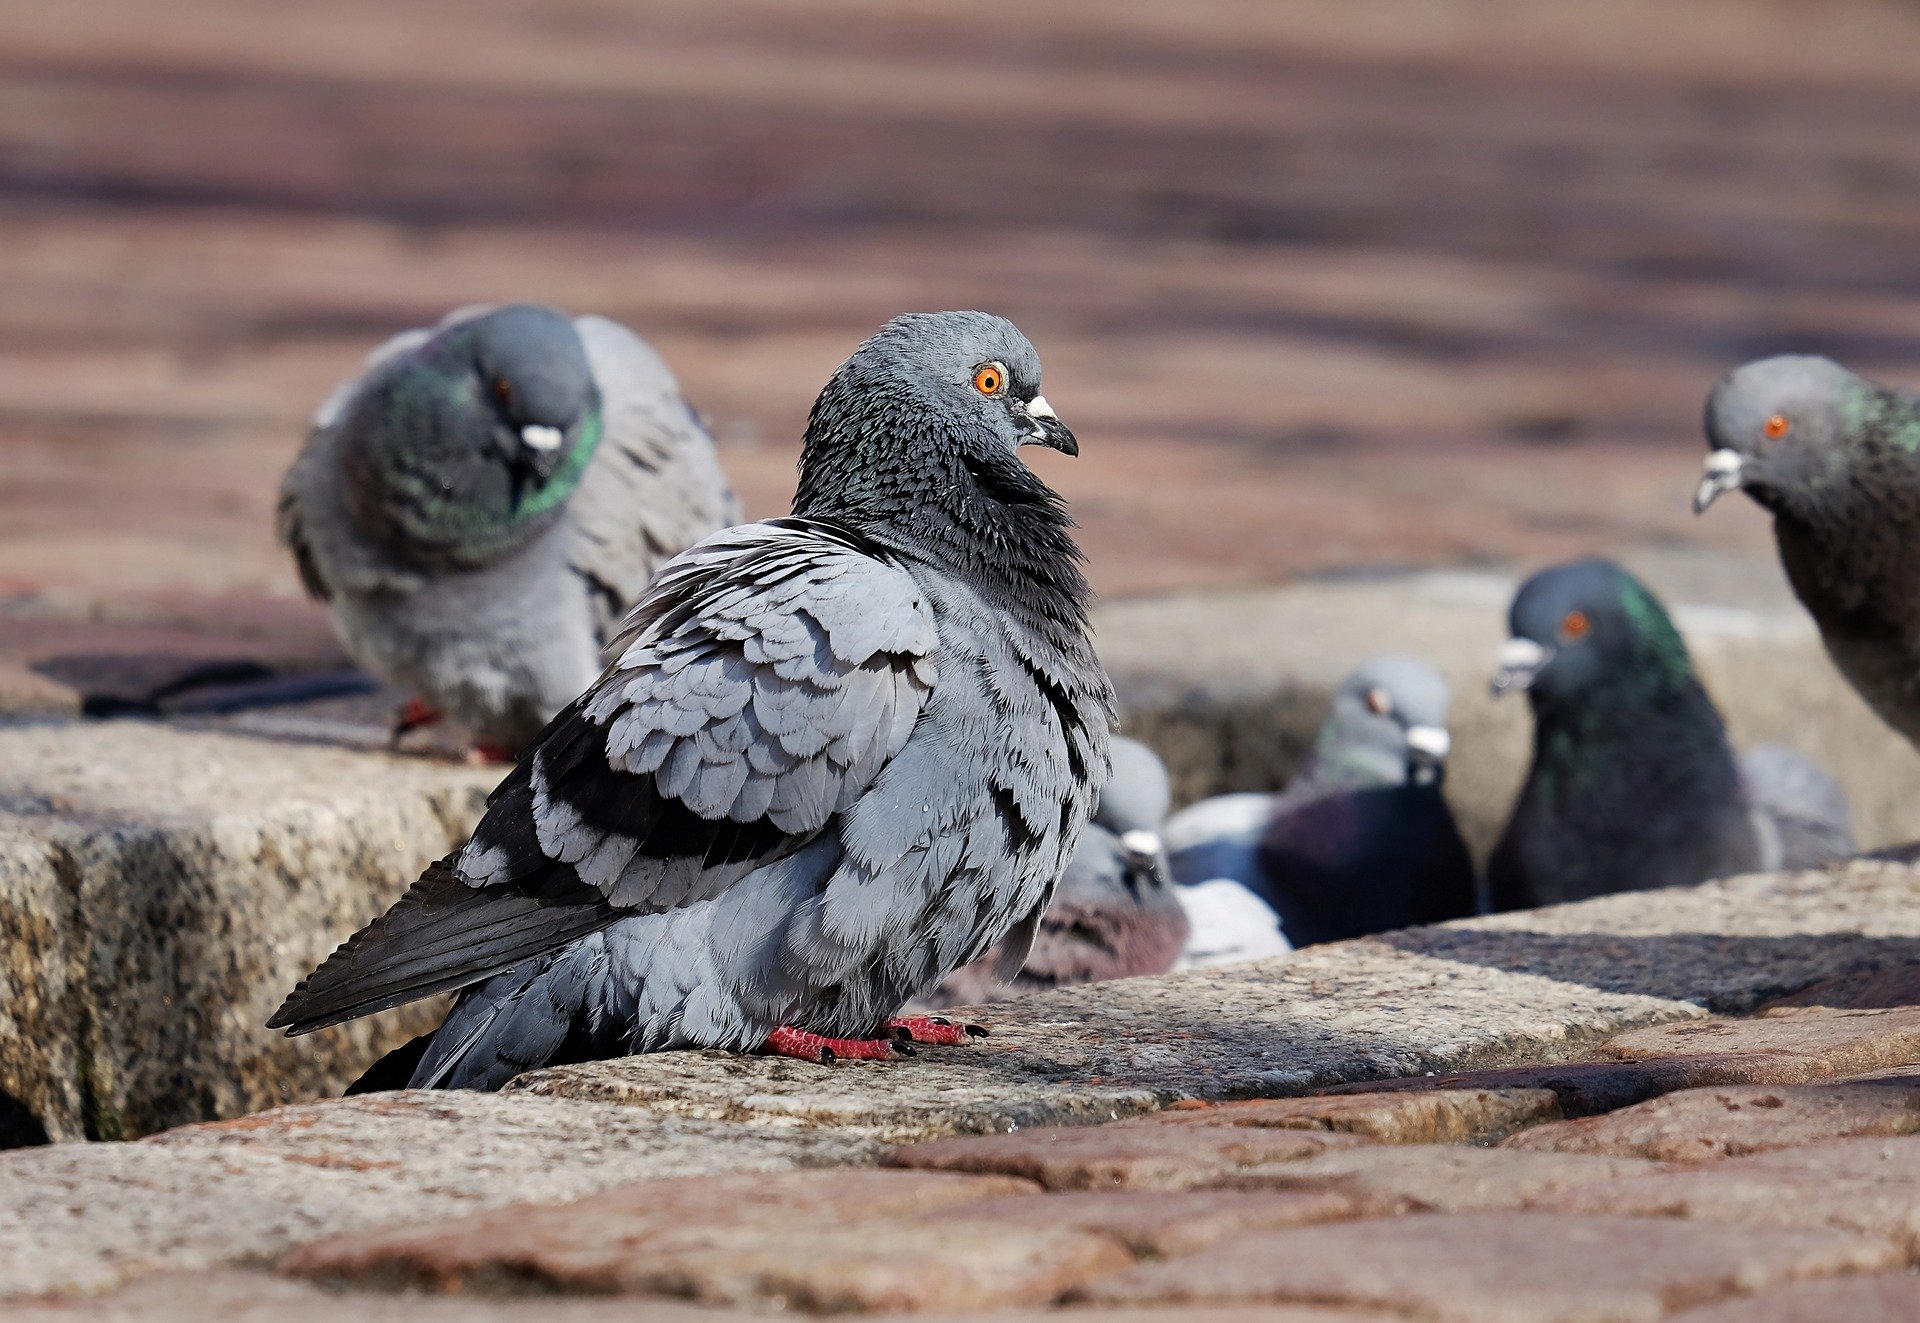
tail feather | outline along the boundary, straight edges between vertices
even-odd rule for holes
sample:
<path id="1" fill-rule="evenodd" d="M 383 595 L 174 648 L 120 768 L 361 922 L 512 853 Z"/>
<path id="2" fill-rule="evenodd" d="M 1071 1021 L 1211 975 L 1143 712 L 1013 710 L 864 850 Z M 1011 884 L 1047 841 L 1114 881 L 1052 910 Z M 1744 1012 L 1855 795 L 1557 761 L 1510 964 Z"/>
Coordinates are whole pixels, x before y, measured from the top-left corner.
<path id="1" fill-rule="evenodd" d="M 296 1036 L 438 993 L 465 987 L 509 966 L 552 950 L 613 921 L 619 915 L 600 892 L 583 884 L 557 885 L 548 877 L 538 889 L 522 884 L 474 888 L 461 879 L 448 857 L 432 865 L 393 907 L 343 944 L 289 996 L 267 1025 Z"/>

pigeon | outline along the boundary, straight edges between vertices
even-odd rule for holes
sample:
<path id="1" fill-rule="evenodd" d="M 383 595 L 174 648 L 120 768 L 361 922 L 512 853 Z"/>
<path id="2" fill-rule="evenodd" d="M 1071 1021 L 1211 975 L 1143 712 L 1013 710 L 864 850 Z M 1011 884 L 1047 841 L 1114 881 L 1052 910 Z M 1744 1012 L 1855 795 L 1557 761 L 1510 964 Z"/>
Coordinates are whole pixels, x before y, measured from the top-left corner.
<path id="1" fill-rule="evenodd" d="M 1704 419 L 1710 452 L 1693 503 L 1699 514 L 1730 489 L 1741 488 L 1772 515 L 1780 558 L 1796 595 L 1812 615 L 1834 665 L 1880 717 L 1911 742 L 1920 744 L 1920 397 L 1869 382 L 1824 357 L 1781 356 L 1750 363 L 1730 372 L 1712 389 Z"/>
<path id="2" fill-rule="evenodd" d="M 1445 682 L 1430 666 L 1414 659 L 1382 655 L 1360 665 L 1342 683 L 1306 765 L 1279 796 L 1232 795 L 1201 802 L 1173 817 L 1165 831 L 1174 875 L 1185 886 L 1223 879 L 1239 883 L 1270 905 L 1288 944 L 1298 947 L 1470 915 L 1476 911 L 1476 874 L 1440 786 L 1451 741 L 1445 725 L 1449 696 Z"/>
<path id="3" fill-rule="evenodd" d="M 709 435 L 659 356 L 628 328 L 596 315 L 571 319 L 545 306 L 459 309 L 433 328 L 402 333 L 374 351 L 364 372 L 338 387 L 317 412 L 307 444 L 282 481 L 277 524 L 309 595 L 325 604 L 344 649 L 366 670 L 415 696 L 394 734 L 447 716 L 495 758 L 510 758 L 599 674 L 601 649 L 661 565 L 694 542 L 739 518 Z"/>
<path id="4" fill-rule="evenodd" d="M 1111 742 L 1111 774 L 1088 825 L 1042 919 L 1023 968 L 1009 981 L 996 976 L 997 950 L 954 972 L 928 1000 L 934 1008 L 979 1004 L 1057 987 L 1168 972 L 1181 957 L 1188 935 L 1188 920 L 1171 883 L 1159 833 L 1170 802 L 1170 783 L 1163 763 L 1144 743 L 1117 736 Z"/>
<path id="5" fill-rule="evenodd" d="M 494 792 L 475 834 L 300 984 L 269 1024 L 300 1034 L 445 990 L 461 993 L 440 1029 L 378 1063 L 369 1076 L 422 1088 L 492 1089 L 533 1067 L 679 1048 L 759 1050 L 816 1061 L 899 1056 L 906 1041 L 964 1043 L 974 1028 L 895 1014 L 999 942 L 1006 976 L 1019 970 L 1107 775 L 1113 692 L 1090 644 L 1087 585 L 1064 504 L 1017 456 L 1030 442 L 1075 455 L 1079 445 L 1040 392 L 1040 359 L 1012 323 L 980 312 L 896 317 L 833 372 L 808 419 L 792 516 L 721 530 L 667 564 L 610 645 L 610 667 L 549 725 Z"/>
<path id="6" fill-rule="evenodd" d="M 1845 800 L 1827 776 L 1797 753 L 1770 745 L 1754 751 L 1744 765 L 1736 760 L 1720 715 L 1696 676 L 1686 646 L 1660 602 L 1639 581 L 1611 561 L 1593 558 L 1543 570 L 1521 586 L 1510 608 L 1511 638 L 1502 651 L 1495 691 L 1526 690 L 1535 718 L 1532 762 L 1508 825 L 1489 863 L 1489 888 L 1495 910 L 1528 908 L 1615 892 L 1686 884 L 1756 870 L 1812 867 L 1854 851 Z"/>

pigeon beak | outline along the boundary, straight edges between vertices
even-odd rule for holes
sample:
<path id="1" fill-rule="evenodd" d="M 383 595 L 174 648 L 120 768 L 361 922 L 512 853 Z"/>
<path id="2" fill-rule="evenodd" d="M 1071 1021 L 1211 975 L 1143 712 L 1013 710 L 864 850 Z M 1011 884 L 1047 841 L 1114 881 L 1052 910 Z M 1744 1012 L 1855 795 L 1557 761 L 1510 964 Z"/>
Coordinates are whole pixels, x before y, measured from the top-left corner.
<path id="1" fill-rule="evenodd" d="M 1515 637 L 1509 639 L 1498 654 L 1498 669 L 1490 687 L 1496 698 L 1514 689 L 1525 691 L 1530 688 L 1539 671 L 1551 659 L 1552 653 L 1540 644 L 1530 639 Z"/>
<path id="2" fill-rule="evenodd" d="M 1140 868 L 1150 868 L 1159 858 L 1163 844 L 1158 833 L 1142 829 L 1134 829 L 1121 834 L 1120 843 L 1130 865 Z"/>
<path id="3" fill-rule="evenodd" d="M 1706 459 L 1704 475 L 1693 496 L 1693 509 L 1696 515 L 1703 514 L 1721 495 L 1742 485 L 1743 456 L 1736 451 L 1722 448 L 1712 451 Z"/>
<path id="4" fill-rule="evenodd" d="M 1410 769 L 1417 784 L 1436 779 L 1444 766 L 1451 749 L 1450 733 L 1441 726 L 1416 725 L 1407 728 L 1404 733 Z"/>
<path id="5" fill-rule="evenodd" d="M 1043 395 L 1036 395 L 1024 405 L 1025 418 L 1030 427 L 1024 433 L 1023 443 L 1041 444 L 1070 456 L 1078 457 L 1079 449 L 1076 437 L 1060 420 Z"/>
<path id="6" fill-rule="evenodd" d="M 519 428 L 519 436 L 523 446 L 526 465 L 544 482 L 551 477 L 559 465 L 563 453 L 565 434 L 561 428 L 539 424 L 530 424 Z"/>

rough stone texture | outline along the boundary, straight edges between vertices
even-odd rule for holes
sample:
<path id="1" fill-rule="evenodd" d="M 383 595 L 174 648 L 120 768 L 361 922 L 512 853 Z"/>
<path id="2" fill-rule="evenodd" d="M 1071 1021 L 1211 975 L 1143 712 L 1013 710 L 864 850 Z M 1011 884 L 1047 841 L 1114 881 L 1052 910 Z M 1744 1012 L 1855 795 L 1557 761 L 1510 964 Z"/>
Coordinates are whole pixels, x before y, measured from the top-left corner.
<path id="1" fill-rule="evenodd" d="M 1435 1211 L 1516 1210 L 1552 1193 L 1636 1176 L 1652 1168 L 1636 1159 L 1457 1146 L 1415 1145 L 1354 1149 L 1236 1171 L 1213 1182 L 1227 1188 L 1341 1193 L 1357 1201 L 1364 1217 Z"/>
<path id="2" fill-rule="evenodd" d="M 303 1245 L 282 1258 L 280 1270 L 296 1275 L 453 1291 L 490 1281 L 504 1281 L 591 1292 L 636 1288 L 635 1272 L 675 1250 L 745 1243 L 742 1235 L 783 1237 L 831 1223 L 901 1220 L 986 1199 L 1038 1195 L 1038 1186 L 1010 1177 L 855 1169 L 722 1175 L 650 1181 L 607 1189 L 577 1201 L 544 1208 L 517 1207 L 417 1230 L 391 1230 L 329 1238 Z"/>
<path id="3" fill-rule="evenodd" d="M 615 1185 L 648 1178 L 871 1161 L 878 1145 L 861 1134 L 727 1125 L 561 1100 L 466 1093 L 402 1093 L 290 1107 L 232 1121 L 187 1127 L 131 1144 L 57 1145 L 0 1155 L 0 1297 L 50 1291 L 101 1290 L 143 1273 L 199 1269 L 280 1252 L 297 1243 L 376 1226 L 413 1225 L 517 1203 L 564 1202 Z"/>
<path id="4" fill-rule="evenodd" d="M 1798 1008 L 1768 1017 L 1742 1020 L 1719 1019 L 1651 1027 L 1617 1036 L 1598 1049 L 1604 1057 L 1638 1061 L 1717 1054 L 1743 1057 L 1782 1055 L 1813 1063 L 1813 1069 L 1830 1077 L 1861 1073 L 1920 1062 L 1920 1006 L 1887 1009 L 1835 1011 L 1822 1008 Z"/>
<path id="5" fill-rule="evenodd" d="M 1189 1253 L 1220 1240 L 1266 1230 L 1345 1219 L 1359 1215 L 1362 1205 L 1355 1197 L 1330 1190 L 1272 1191 L 1205 1190 L 1175 1191 L 1155 1190 L 1057 1192 L 1038 1197 L 1010 1197 L 982 1200 L 957 1211 L 959 1216 L 1011 1226 L 1049 1227 L 1067 1226 L 1111 1235 L 1138 1256 L 1167 1257 Z"/>
<path id="6" fill-rule="evenodd" d="M 1567 1212 L 1602 1213 L 1735 1222 L 1757 1226 L 1834 1227 L 1897 1240 L 1911 1254 L 1920 1254 L 1920 1137 L 1888 1139 L 1860 1138 L 1731 1158 L 1703 1168 L 1649 1172 L 1616 1181 L 1543 1193 L 1531 1202 L 1537 1207 Z"/>
<path id="7" fill-rule="evenodd" d="M 1756 1012 L 1762 1016 L 1809 1007 L 1819 1007 L 1840 1010 L 1860 1010 L 1920 1006 L 1920 965 L 1903 965 L 1892 968 L 1872 971 L 1824 980 L 1798 992 L 1769 1001 Z"/>
<path id="8" fill-rule="evenodd" d="M 1635 1156 L 1682 1162 L 1698 1162 L 1845 1137 L 1908 1135 L 1920 1130 L 1920 1077 L 1868 1082 L 1779 1087 L 1753 1087 L 1685 1090 L 1602 1116 L 1548 1123 L 1509 1137 L 1502 1146 L 1508 1149 Z"/>
<path id="9" fill-rule="evenodd" d="M 994 1034 L 967 1047 L 925 1049 L 914 1062 L 818 1065 L 716 1054 L 670 1054 L 552 1069 L 523 1076 L 512 1090 L 630 1104 L 714 1119 L 764 1118 L 864 1126 L 898 1139 L 1116 1119 L 1177 1100 L 1289 1095 L 1343 1083 L 1572 1058 L 1630 1027 L 1700 1017 L 1702 1001 L 1736 1012 L 1830 975 L 1891 964 L 1920 954 L 1920 915 L 1910 866 L 1873 860 L 1823 872 L 1750 877 L 1417 930 L 1308 950 L 1278 961 L 1068 989 L 998 1005 L 976 1015 Z M 1771 1049 L 1751 1056 L 1686 1063 L 1656 1062 L 1602 1079 L 1612 1067 L 1573 1067 L 1613 1106 L 1691 1084 L 1803 1082 L 1820 1076 L 1804 1060 Z M 1550 1078 L 1524 1072 L 1475 1080 L 1482 1087 L 1554 1088 L 1567 1115 L 1586 1111 Z"/>
<path id="10" fill-rule="evenodd" d="M 959 1172 L 998 1173 L 1031 1179 L 1051 1190 L 1127 1189 L 1182 1189 L 1215 1181 L 1248 1168 L 1295 1161 L 1361 1142 L 1353 1136 L 1303 1131 L 1224 1127 L 1110 1127 L 1032 1129 L 1013 1134 L 927 1141 L 891 1150 L 882 1160 L 890 1166 Z"/>
<path id="11" fill-rule="evenodd" d="M 1499 1138 L 1520 1127 L 1557 1119 L 1561 1113 L 1556 1095 L 1549 1089 L 1483 1089 L 1418 1092 L 1361 1093 L 1272 1100 L 1255 1100 L 1214 1104 L 1177 1104 L 1160 1112 L 1119 1124 L 1145 1126 L 1245 1126 L 1335 1131 L 1357 1134 L 1384 1144 L 1485 1142 Z"/>
<path id="12" fill-rule="evenodd" d="M 1675 1316 L 1677 1323 L 1881 1323 L 1891 1323 L 1920 1318 L 1920 1277 L 1911 1272 L 1870 1274 L 1796 1283 L 1766 1291 L 1758 1296 L 1710 1305 Z"/>
<path id="13" fill-rule="evenodd" d="M 429 762 L 114 722 L 0 728 L 0 1089 L 19 1097 L 58 1139 L 132 1137 L 184 1122 L 240 1114 L 284 1101 L 336 1092 L 379 1053 L 430 1022 L 432 1006 L 291 1041 L 262 1028 L 282 996 L 344 937 L 379 911 L 468 829 L 496 772 Z"/>
<path id="14" fill-rule="evenodd" d="M 1479 1323 L 1637 1323 L 1659 1319 L 1671 1310 L 1804 1278 L 1893 1267 L 1900 1252 L 1885 1242 L 1832 1231 L 1773 1228 L 1731 1228 L 1622 1218 L 1554 1217 L 1533 1213 L 1481 1213 L 1449 1217 L 1423 1216 L 1305 1228 L 1223 1243 L 1181 1259 L 1140 1267 L 1087 1288 L 1089 1298 L 1107 1303 L 1242 1300 L 1292 1301 L 1393 1308 L 1428 1319 Z"/>

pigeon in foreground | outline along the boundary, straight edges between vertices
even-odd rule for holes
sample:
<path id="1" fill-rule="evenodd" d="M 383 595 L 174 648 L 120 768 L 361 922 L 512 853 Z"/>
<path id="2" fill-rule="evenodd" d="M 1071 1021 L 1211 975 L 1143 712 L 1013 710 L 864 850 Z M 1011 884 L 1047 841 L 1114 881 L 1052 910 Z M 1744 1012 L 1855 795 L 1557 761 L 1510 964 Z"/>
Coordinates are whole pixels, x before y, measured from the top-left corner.
<path id="1" fill-rule="evenodd" d="M 1834 664 L 1880 717 L 1912 742 L 1920 745 L 1920 397 L 1869 382 L 1823 357 L 1782 356 L 1747 364 L 1724 376 L 1708 398 L 1705 421 L 1710 453 L 1693 505 L 1702 513 L 1723 493 L 1739 487 L 1772 515 L 1779 554 L 1795 593 L 1812 615 Z"/>
<path id="2" fill-rule="evenodd" d="M 887 1058 L 914 1041 L 965 1042 L 967 1027 L 896 1017 L 896 1011 L 999 942 L 1008 976 L 1017 971 L 1107 775 L 1112 695 L 1088 638 L 1086 584 L 1063 504 L 1017 457 L 1027 443 L 1077 454 L 1077 443 L 1040 393 L 1040 360 L 1013 324 L 980 312 L 900 316 L 865 343 L 831 376 L 808 420 L 792 517 L 723 529 L 666 566 L 609 649 L 618 660 L 553 722 L 498 787 L 474 836 L 303 982 L 270 1023 L 299 1034 L 448 989 L 463 990 L 440 1030 L 378 1063 L 368 1082 L 488 1090 L 533 1067 L 684 1047 L 762 1050 L 809 1059 Z"/>
<path id="3" fill-rule="evenodd" d="M 1663 606 L 1641 583 L 1612 562 L 1595 558 L 1543 570 L 1522 585 L 1509 611 L 1512 636 L 1503 651 L 1495 691 L 1526 690 L 1536 718 L 1532 762 L 1510 822 L 1489 864 L 1489 885 L 1495 910 L 1527 908 L 1621 891 L 1681 885 L 1758 869 L 1814 866 L 1853 851 L 1846 804 L 1828 777 L 1798 754 L 1776 747 L 1756 749 L 1744 768 L 1735 758 L 1720 715 L 1696 676 L 1688 651 Z"/>
<path id="4" fill-rule="evenodd" d="M 1165 831 L 1174 874 L 1186 886 L 1227 878 L 1245 886 L 1277 912 L 1281 934 L 1296 947 L 1470 915 L 1476 908 L 1475 870 L 1440 789 L 1450 742 L 1445 725 L 1449 696 L 1445 682 L 1429 665 L 1409 658 L 1382 656 L 1362 664 L 1342 683 L 1306 765 L 1279 796 L 1234 795 L 1203 801 L 1174 816 Z M 1209 932 L 1201 939 L 1215 946 L 1219 940 Z"/>
<path id="5" fill-rule="evenodd" d="M 627 328 L 594 315 L 571 320 L 550 308 L 523 305 L 455 311 L 434 328 L 403 333 L 375 350 L 364 373 L 340 386 L 319 410 L 306 446 L 282 482 L 278 529 L 311 596 L 325 604 L 344 648 L 365 669 L 415 696 L 395 733 L 447 716 L 494 757 L 512 757 L 599 673 L 601 648 L 660 566 L 689 545 L 739 517 L 709 437 L 659 356 Z"/>
<path id="6" fill-rule="evenodd" d="M 1042 919 L 1023 969 L 1005 982 L 996 974 L 997 950 L 954 972 L 927 1001 L 934 1008 L 983 1003 L 1063 986 L 1168 972 L 1180 958 L 1188 936 L 1188 921 L 1171 883 L 1159 836 L 1170 802 L 1170 787 L 1165 767 L 1151 749 L 1135 740 L 1115 736 L 1111 746 L 1111 774 L 1092 817 Z"/>

